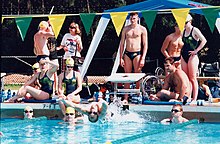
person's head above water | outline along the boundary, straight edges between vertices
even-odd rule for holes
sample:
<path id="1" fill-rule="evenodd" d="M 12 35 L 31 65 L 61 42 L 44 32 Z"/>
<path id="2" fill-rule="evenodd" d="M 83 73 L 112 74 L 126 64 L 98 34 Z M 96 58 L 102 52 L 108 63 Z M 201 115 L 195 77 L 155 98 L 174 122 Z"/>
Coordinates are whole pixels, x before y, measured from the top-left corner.
<path id="1" fill-rule="evenodd" d="M 66 110 L 65 117 L 66 115 L 66 122 L 71 122 L 69 123 L 74 122 L 75 116 L 75 109 L 71 107 L 67 107 Z"/>
<path id="2" fill-rule="evenodd" d="M 33 108 L 29 106 L 26 106 L 24 110 L 24 118 L 31 119 L 33 118 Z"/>
<path id="3" fill-rule="evenodd" d="M 98 121 L 99 117 L 99 109 L 98 104 L 95 103 L 91 105 L 90 110 L 88 113 L 88 118 L 90 122 L 94 123 Z"/>
<path id="4" fill-rule="evenodd" d="M 181 105 L 180 104 L 177 104 L 173 105 L 171 112 L 172 114 L 172 116 L 177 118 L 181 116 L 182 116 L 183 112 L 183 109 Z"/>

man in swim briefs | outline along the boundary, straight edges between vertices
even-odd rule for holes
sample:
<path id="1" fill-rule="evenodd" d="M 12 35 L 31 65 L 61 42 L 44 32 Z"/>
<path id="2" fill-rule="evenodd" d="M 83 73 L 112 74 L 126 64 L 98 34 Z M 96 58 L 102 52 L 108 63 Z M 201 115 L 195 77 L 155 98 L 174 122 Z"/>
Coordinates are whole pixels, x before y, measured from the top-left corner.
<path id="1" fill-rule="evenodd" d="M 131 13 L 130 14 L 130 20 L 131 24 L 127 26 L 124 27 L 122 33 L 120 45 L 120 64 L 124 69 L 125 73 L 131 73 L 132 71 L 132 66 L 134 69 L 134 73 L 140 73 L 145 63 L 145 59 L 148 47 L 147 32 L 146 28 L 138 24 L 139 17 L 137 12 L 133 12 Z M 129 89 L 130 88 L 130 84 L 128 83 L 125 84 L 125 89 Z M 140 84 L 138 81 L 136 84 L 136 88 L 138 89 L 140 88 Z M 125 94 L 124 100 L 127 101 L 128 101 L 128 94 Z M 125 47 L 125 52 L 124 50 Z"/>
<path id="2" fill-rule="evenodd" d="M 45 21 L 41 21 L 39 25 L 39 30 L 34 36 L 34 52 L 37 57 L 37 61 L 38 63 L 41 58 L 46 58 L 50 59 L 49 58 L 50 53 L 48 48 L 47 46 L 47 42 L 49 37 L 54 37 L 54 32 L 53 34 L 52 28 L 49 23 Z"/>
<path id="3" fill-rule="evenodd" d="M 180 30 L 177 24 L 175 24 L 174 27 L 175 28 L 175 32 L 168 35 L 165 39 L 161 48 L 161 50 L 162 54 L 166 57 L 164 58 L 172 57 L 174 60 L 175 65 L 177 68 L 181 68 L 180 62 L 181 58 L 181 50 L 184 44 L 182 41 L 182 35 Z M 167 76 L 167 73 L 166 74 Z"/>

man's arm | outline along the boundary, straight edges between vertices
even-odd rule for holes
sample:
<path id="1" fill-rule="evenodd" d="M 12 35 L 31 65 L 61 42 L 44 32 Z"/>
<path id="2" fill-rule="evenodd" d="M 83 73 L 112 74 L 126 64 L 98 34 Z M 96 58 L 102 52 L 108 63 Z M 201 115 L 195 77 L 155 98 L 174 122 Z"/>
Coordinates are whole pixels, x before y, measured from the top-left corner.
<path id="1" fill-rule="evenodd" d="M 101 99 L 98 101 L 102 103 L 102 110 L 99 117 L 101 118 L 105 117 L 105 116 L 107 112 L 108 105 L 107 102 L 102 99 Z"/>
<path id="2" fill-rule="evenodd" d="M 143 53 L 141 57 L 141 61 L 145 61 L 146 53 L 147 55 L 148 45 L 148 35 L 147 31 L 145 27 L 142 27 L 143 30 L 141 31 L 143 31 L 142 36 L 143 52 Z"/>
<path id="3" fill-rule="evenodd" d="M 44 36 L 48 38 L 51 37 L 55 37 L 53 30 L 51 26 L 49 26 L 46 31 L 40 31 L 40 33 L 44 35 Z"/>
<path id="4" fill-rule="evenodd" d="M 169 90 L 170 86 L 169 83 L 170 75 L 169 75 L 165 77 L 164 82 L 162 89 Z"/>
<path id="5" fill-rule="evenodd" d="M 165 39 L 161 48 L 161 51 L 162 53 L 165 57 L 166 58 L 170 57 L 166 49 L 168 48 L 170 41 L 170 36 L 168 35 Z"/>
<path id="6" fill-rule="evenodd" d="M 179 94 L 179 98 L 178 99 L 182 100 L 186 92 L 188 85 L 189 80 L 187 80 L 188 78 L 184 71 L 180 70 L 177 70 L 176 73 L 178 77 L 176 78 L 178 78 L 178 82 L 180 89 Z"/>
<path id="7" fill-rule="evenodd" d="M 82 107 L 80 104 L 76 104 L 68 100 L 62 100 L 63 103 L 67 106 L 73 107 L 74 109 L 83 114 L 88 115 L 88 110 L 87 112 L 86 108 Z"/>
<path id="8" fill-rule="evenodd" d="M 122 64 L 123 59 L 123 55 L 124 51 L 125 47 L 124 49 L 126 36 L 125 30 L 126 32 L 126 28 L 127 27 L 123 28 L 122 35 L 121 34 L 120 48 L 120 64 L 123 68 L 124 64 L 123 62 Z"/>

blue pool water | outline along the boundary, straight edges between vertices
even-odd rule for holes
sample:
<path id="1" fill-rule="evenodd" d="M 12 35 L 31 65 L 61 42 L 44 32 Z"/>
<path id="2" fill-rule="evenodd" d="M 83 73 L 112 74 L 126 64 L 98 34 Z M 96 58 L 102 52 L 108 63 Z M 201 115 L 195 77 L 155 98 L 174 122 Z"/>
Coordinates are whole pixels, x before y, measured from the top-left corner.
<path id="1" fill-rule="evenodd" d="M 219 136 L 220 132 L 220 123 L 194 123 L 183 126 L 177 124 L 167 125 L 163 125 L 159 123 L 155 122 L 150 122 L 146 120 L 133 121 L 128 119 L 124 117 L 123 120 L 128 120 L 127 122 L 122 120 L 115 122 L 117 121 L 100 124 L 102 123 L 95 123 L 97 124 L 87 122 L 75 126 L 71 126 L 63 124 L 57 124 L 63 120 L 43 120 L 30 122 L 26 123 L 25 120 L 15 119 L 1 119 L 1 131 L 3 132 L 4 136 L 1 137 L 1 144 L 16 143 L 16 144 L 23 143 L 27 144 L 29 143 L 33 144 L 46 143 L 51 143 L 86 144 L 103 144 L 108 141 L 112 141 L 114 143 L 121 143 L 123 142 L 119 141 L 124 139 L 124 143 L 129 144 L 133 143 L 138 144 L 148 143 L 153 144 L 195 144 L 205 144 L 210 143 L 215 144 L 219 144 L 220 142 Z"/>

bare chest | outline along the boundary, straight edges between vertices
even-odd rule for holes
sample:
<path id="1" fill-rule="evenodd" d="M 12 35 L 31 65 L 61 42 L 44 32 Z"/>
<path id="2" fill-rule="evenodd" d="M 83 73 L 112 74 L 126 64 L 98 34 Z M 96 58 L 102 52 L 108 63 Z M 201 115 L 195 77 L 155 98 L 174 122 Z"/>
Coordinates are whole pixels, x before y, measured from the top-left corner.
<path id="1" fill-rule="evenodd" d="M 136 38 L 141 37 L 141 30 L 139 29 L 129 29 L 126 34 L 126 37 L 129 38 Z"/>
<path id="2" fill-rule="evenodd" d="M 176 38 L 172 39 L 170 44 L 172 45 L 170 46 L 176 49 L 181 49 L 184 44 L 182 41 L 181 37 Z"/>

